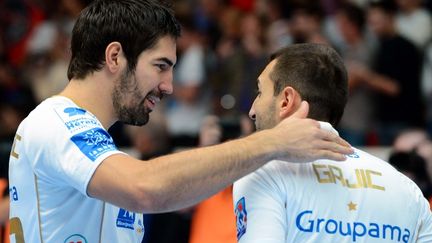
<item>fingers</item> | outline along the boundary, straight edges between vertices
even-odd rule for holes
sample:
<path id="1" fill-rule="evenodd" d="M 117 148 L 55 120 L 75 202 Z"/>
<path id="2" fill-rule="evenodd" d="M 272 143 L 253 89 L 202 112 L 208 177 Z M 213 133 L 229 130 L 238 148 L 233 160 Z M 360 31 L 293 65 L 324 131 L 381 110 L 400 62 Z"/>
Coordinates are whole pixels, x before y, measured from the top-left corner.
<path id="1" fill-rule="evenodd" d="M 322 151 L 323 151 L 323 156 L 327 156 L 324 158 L 338 161 L 342 161 L 346 160 L 346 155 L 348 155 L 354 153 L 354 149 L 352 148 L 350 144 L 336 134 L 329 131 L 321 130 L 320 132 L 323 140 L 319 142 L 320 143 L 316 146 Z"/>
<path id="2" fill-rule="evenodd" d="M 325 159 L 336 161 L 345 161 L 347 159 L 346 156 L 340 153 L 336 153 L 331 151 L 325 150 L 320 154 L 320 158 Z"/>
<path id="3" fill-rule="evenodd" d="M 300 106 L 299 109 L 290 117 L 301 118 L 306 118 L 308 114 L 309 110 L 309 105 L 306 101 L 302 101 Z"/>
<path id="4" fill-rule="evenodd" d="M 338 135 L 335 133 L 329 131 L 323 130 L 319 130 L 321 131 L 321 135 L 324 140 L 334 142 L 342 146 L 346 147 L 351 148 L 351 145 L 346 141 Z"/>
<path id="5" fill-rule="evenodd" d="M 348 155 L 354 153 L 354 151 L 352 147 L 348 147 L 334 142 L 326 141 L 321 141 L 317 146 L 321 153 L 325 156 L 327 156 L 326 159 L 333 159 L 338 161 L 342 161 L 346 159 L 346 155 Z"/>

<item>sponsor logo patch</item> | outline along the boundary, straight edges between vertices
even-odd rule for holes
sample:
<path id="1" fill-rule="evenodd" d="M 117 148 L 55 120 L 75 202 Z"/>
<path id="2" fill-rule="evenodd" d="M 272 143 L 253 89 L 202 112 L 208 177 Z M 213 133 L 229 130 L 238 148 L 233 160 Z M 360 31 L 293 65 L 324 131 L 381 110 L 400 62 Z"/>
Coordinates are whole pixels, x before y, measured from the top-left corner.
<path id="1" fill-rule="evenodd" d="M 243 196 L 236 204 L 235 211 L 236 218 L 237 232 L 237 238 L 239 241 L 241 237 L 246 233 L 247 225 L 247 212 L 246 208 L 245 199 Z"/>
<path id="2" fill-rule="evenodd" d="M 90 160 L 95 161 L 98 157 L 107 152 L 112 151 L 116 151 L 117 149 L 111 137 L 106 131 L 101 128 L 95 128 L 76 134 L 70 138 L 78 147 Z"/>
<path id="3" fill-rule="evenodd" d="M 376 222 L 348 221 L 331 218 L 319 217 L 311 210 L 306 210 L 299 213 L 296 218 L 296 226 L 298 230 L 307 233 L 342 236 L 348 238 L 350 242 L 362 241 L 368 239 L 367 242 L 372 241 L 376 239 L 388 242 L 402 242 L 406 243 L 411 242 L 411 233 L 409 229 L 396 225 L 390 224 L 384 224 Z"/>
<path id="4" fill-rule="evenodd" d="M 69 107 L 64 109 L 64 113 L 67 113 L 69 116 L 70 117 L 77 115 L 82 115 L 86 113 L 86 110 L 80 108 L 74 107 Z"/>
<path id="5" fill-rule="evenodd" d="M 134 230 L 135 214 L 135 213 L 128 211 L 124 209 L 120 208 L 116 222 L 116 226 L 118 227 L 130 229 Z"/>

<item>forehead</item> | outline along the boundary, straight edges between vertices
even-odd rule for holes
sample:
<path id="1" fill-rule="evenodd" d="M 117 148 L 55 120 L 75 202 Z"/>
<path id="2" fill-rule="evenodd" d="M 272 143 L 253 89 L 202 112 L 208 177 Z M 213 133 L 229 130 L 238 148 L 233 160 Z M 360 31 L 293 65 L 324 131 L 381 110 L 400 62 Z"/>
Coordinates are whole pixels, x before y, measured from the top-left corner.
<path id="1" fill-rule="evenodd" d="M 272 83 L 271 81 L 270 74 L 271 74 L 273 70 L 275 65 L 276 65 L 277 61 L 278 60 L 274 59 L 267 65 L 258 78 L 258 85 L 268 84 Z"/>
<path id="2" fill-rule="evenodd" d="M 164 36 L 159 39 L 154 46 L 150 48 L 145 50 L 140 54 L 140 58 L 153 59 L 167 58 L 168 59 L 174 64 L 176 63 L 176 39 L 170 36 Z"/>

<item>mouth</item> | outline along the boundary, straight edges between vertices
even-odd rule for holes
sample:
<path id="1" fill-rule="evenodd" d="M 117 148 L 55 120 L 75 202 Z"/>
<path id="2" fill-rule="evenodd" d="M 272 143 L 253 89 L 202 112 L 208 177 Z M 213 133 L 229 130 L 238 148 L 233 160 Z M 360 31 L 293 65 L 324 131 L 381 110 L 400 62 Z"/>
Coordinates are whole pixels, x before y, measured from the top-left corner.
<path id="1" fill-rule="evenodd" d="M 156 96 L 157 95 L 148 95 L 145 100 L 146 100 L 147 106 L 150 110 L 151 111 L 153 110 L 158 102 L 160 102 L 161 98 Z"/>

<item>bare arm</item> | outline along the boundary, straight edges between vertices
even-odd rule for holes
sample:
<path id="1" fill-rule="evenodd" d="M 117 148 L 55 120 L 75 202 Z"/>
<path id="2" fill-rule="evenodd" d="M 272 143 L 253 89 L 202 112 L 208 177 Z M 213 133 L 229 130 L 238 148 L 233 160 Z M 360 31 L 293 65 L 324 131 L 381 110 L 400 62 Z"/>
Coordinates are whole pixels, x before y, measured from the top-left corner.
<path id="1" fill-rule="evenodd" d="M 377 73 L 373 71 L 364 65 L 356 63 L 350 63 L 349 67 L 350 85 L 350 89 L 353 89 L 357 85 L 361 83 L 365 84 L 374 90 L 381 93 L 391 96 L 395 96 L 399 94 L 400 90 L 398 83 L 394 80 L 386 76 Z"/>
<path id="2" fill-rule="evenodd" d="M 325 158 L 337 160 L 344 160 L 344 155 L 353 152 L 347 143 L 336 135 L 320 129 L 318 122 L 310 119 L 305 119 L 309 108 L 304 102 L 298 113 L 283 121 L 273 129 L 265 130 L 244 138 L 217 145 L 182 152 L 161 157 L 144 162 L 125 155 L 114 155 L 107 158 L 97 169 L 88 187 L 88 194 L 92 196 L 130 210 L 150 213 L 174 210 L 190 206 L 212 195 L 236 180 L 260 167 L 272 159 L 282 159 L 301 162 Z"/>

